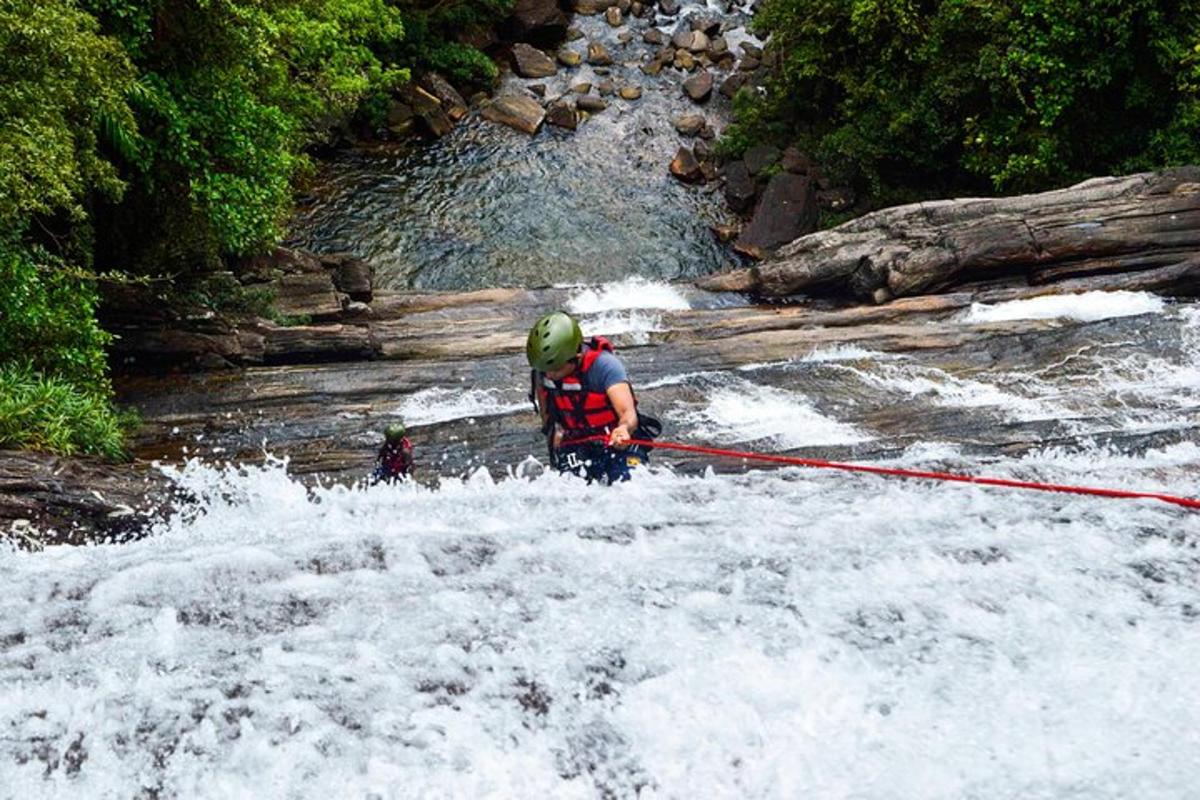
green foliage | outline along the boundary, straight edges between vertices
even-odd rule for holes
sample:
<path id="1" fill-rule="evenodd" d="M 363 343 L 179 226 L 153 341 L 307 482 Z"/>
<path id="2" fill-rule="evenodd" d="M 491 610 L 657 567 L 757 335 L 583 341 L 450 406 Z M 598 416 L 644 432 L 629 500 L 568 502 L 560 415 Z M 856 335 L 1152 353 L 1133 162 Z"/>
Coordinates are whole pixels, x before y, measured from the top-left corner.
<path id="1" fill-rule="evenodd" d="M 821 161 L 836 178 L 853 182 L 882 201 L 967 189 L 1036 190 L 1091 176 L 1196 161 L 1200 154 L 1200 12 L 1199 0 L 940 0 L 920 4 L 909 0 L 767 0 L 755 25 L 773 38 L 770 51 L 777 66 L 763 96 L 739 98 L 737 122 L 723 148 L 735 152 L 754 140 L 795 141 Z"/>
<path id="2" fill-rule="evenodd" d="M 108 379 L 104 349 L 112 338 L 97 325 L 94 314 L 97 298 L 92 283 L 43 250 L 23 250 L 0 242 L 0 447 L 35 448 L 66 454 L 81 452 L 120 457 L 123 453 L 123 421 L 111 405 L 112 390 Z"/>
<path id="3" fill-rule="evenodd" d="M 112 163 L 105 157 L 97 132 L 133 131 L 133 118 L 123 96 L 133 80 L 133 71 L 118 41 L 99 35 L 96 20 L 78 10 L 71 0 L 0 0 L 0 157 L 0 237 L 23 233 L 34 215 L 50 216 L 62 213 L 78 221 L 84 217 L 84 197 L 92 191 L 119 198 L 123 186 Z"/>
<path id="4" fill-rule="evenodd" d="M 94 314 L 97 298 L 94 286 L 66 272 L 63 263 L 43 250 L 26 251 L 0 244 L 0 363 L 25 362 L 38 371 L 60 378 L 90 394 L 108 395 L 109 387 L 106 372 L 105 348 L 112 338 L 97 325 Z"/>
<path id="5" fill-rule="evenodd" d="M 403 15 L 406 38 L 397 52 L 397 59 L 418 67 L 441 73 L 452 82 L 483 87 L 491 86 L 499 77 L 499 70 L 489 57 L 476 48 L 459 42 L 456 37 L 464 31 L 491 26 L 509 15 L 514 5 L 514 0 L 448 0 L 425 7 L 415 2 L 397 2 Z"/>
<path id="6" fill-rule="evenodd" d="M 245 287 L 229 272 L 216 272 L 198 276 L 185 285 L 176 287 L 170 299 L 182 309 L 206 308 L 216 312 L 271 317 L 274 313 L 275 290 L 268 285 Z"/>
<path id="7" fill-rule="evenodd" d="M 126 457 L 124 442 L 125 430 L 133 423 L 132 419 L 115 412 L 106 397 L 85 392 L 62 378 L 43 375 L 25 363 L 0 364 L 0 448 L 42 450 L 65 455 L 84 453 L 119 459 Z"/>
<path id="8" fill-rule="evenodd" d="M 229 0 L 164 4 L 158 0 L 81 0 L 126 47 L 140 75 L 129 96 L 143 134 L 137 147 L 117 147 L 132 168 L 133 195 L 121 206 L 104 208 L 100 257 L 144 271 L 159 270 L 164 259 L 203 270 L 213 267 L 223 256 L 257 253 L 279 241 L 290 208 L 293 182 L 309 168 L 304 148 L 330 139 L 363 99 L 405 81 L 407 73 L 375 55 L 395 48 L 404 34 L 399 11 L 382 0 Z"/>

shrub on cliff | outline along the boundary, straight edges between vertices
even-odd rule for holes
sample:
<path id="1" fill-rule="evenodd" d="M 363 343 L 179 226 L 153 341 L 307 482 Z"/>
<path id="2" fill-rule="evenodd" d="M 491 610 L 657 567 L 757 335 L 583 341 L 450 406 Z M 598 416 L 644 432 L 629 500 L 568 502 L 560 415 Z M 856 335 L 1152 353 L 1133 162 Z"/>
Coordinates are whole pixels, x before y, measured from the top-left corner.
<path id="1" fill-rule="evenodd" d="M 902 0 L 766 0 L 754 24 L 770 37 L 771 76 L 762 94 L 743 93 L 727 150 L 764 138 L 799 143 L 841 179 L 853 181 L 881 201 L 986 189 L 1005 192 L 1043 189 L 1091 176 L 1200 161 L 1200 3 L 1195 0 L 944 0 L 920 4 Z"/>

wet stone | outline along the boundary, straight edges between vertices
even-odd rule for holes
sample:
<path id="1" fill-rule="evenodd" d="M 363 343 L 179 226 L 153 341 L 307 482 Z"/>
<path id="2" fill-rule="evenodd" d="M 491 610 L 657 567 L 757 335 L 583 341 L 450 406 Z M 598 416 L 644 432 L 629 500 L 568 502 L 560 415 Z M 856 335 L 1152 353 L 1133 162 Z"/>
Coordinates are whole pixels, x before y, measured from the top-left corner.
<path id="1" fill-rule="evenodd" d="M 578 117 L 574 108 L 566 100 L 558 100 L 551 104 L 547 110 L 546 123 L 570 130 L 576 130 L 578 123 Z"/>
<path id="2" fill-rule="evenodd" d="M 593 113 L 604 111 L 609 106 L 602 98 L 592 95 L 582 95 L 577 100 L 576 105 L 577 109 Z"/>
<path id="3" fill-rule="evenodd" d="M 749 79 L 744 74 L 735 74 L 724 81 L 719 90 L 721 95 L 731 99 L 735 96 L 738 90 L 748 83 Z"/>
<path id="4" fill-rule="evenodd" d="M 634 34 L 630 31 L 626 30 L 618 33 L 617 39 L 620 43 L 624 44 L 628 44 L 634 38 Z"/>
<path id="5" fill-rule="evenodd" d="M 697 67 L 694 57 L 686 50 L 681 49 L 676 51 L 674 59 L 674 66 L 678 69 L 688 71 L 694 71 Z"/>
<path id="6" fill-rule="evenodd" d="M 492 100 L 481 112 L 483 117 L 490 121 L 500 123 L 532 135 L 539 129 L 545 117 L 545 113 L 540 104 L 533 98 L 522 95 L 503 95 Z"/>
<path id="7" fill-rule="evenodd" d="M 582 63 L 583 59 L 582 55 L 574 51 L 564 48 L 557 52 L 556 57 L 559 63 L 568 67 L 577 67 Z"/>
<path id="8" fill-rule="evenodd" d="M 608 66 L 613 63 L 613 59 L 603 44 L 599 42 L 591 42 L 588 46 L 588 54 L 587 59 L 588 63 L 594 66 Z"/>
<path id="9" fill-rule="evenodd" d="M 707 35 L 699 31 L 681 31 L 672 38 L 672 44 L 678 49 L 685 49 L 693 53 L 699 53 L 708 49 L 710 41 Z"/>
<path id="10" fill-rule="evenodd" d="M 688 136 L 695 136 L 705 124 L 705 117 L 701 114 L 688 114 L 676 118 L 673 122 L 675 128 L 681 135 Z"/>
<path id="11" fill-rule="evenodd" d="M 543 84 L 529 84 L 526 88 L 535 95 L 539 97 L 545 97 L 546 93 L 546 86 Z"/>
<path id="12" fill-rule="evenodd" d="M 784 171 L 796 174 L 805 174 L 809 173 L 813 165 L 810 159 L 795 147 L 788 147 L 783 152 L 780 162 L 781 167 Z"/>
<path id="13" fill-rule="evenodd" d="M 660 46 L 667 43 L 668 39 L 666 35 L 661 31 L 655 28 L 651 28 L 644 33 L 642 38 L 644 43 Z"/>
<path id="14" fill-rule="evenodd" d="M 660 0 L 659 5 L 659 12 L 668 17 L 677 15 L 680 10 L 680 6 L 678 0 Z"/>
<path id="15" fill-rule="evenodd" d="M 739 71 L 744 72 L 751 72 L 758 69 L 760 67 L 761 63 L 759 59 L 751 57 L 744 57 L 738 66 Z"/>
<path id="16" fill-rule="evenodd" d="M 691 150 L 685 147 L 680 147 L 669 168 L 672 175 L 682 181 L 688 183 L 695 183 L 700 181 L 703 177 L 700 165 Z"/>
<path id="17" fill-rule="evenodd" d="M 513 45 L 512 50 L 514 62 L 514 69 L 521 77 L 530 78 L 541 78 L 553 76 L 558 71 L 555 63 L 543 52 L 527 44 L 519 42 Z"/>
<path id="18" fill-rule="evenodd" d="M 566 32 L 566 37 L 567 41 L 576 41 L 584 37 L 583 31 L 577 27 L 570 27 Z"/>
<path id="19" fill-rule="evenodd" d="M 640 70 L 645 74 L 651 76 L 656 76 L 660 74 L 664 66 L 662 62 L 656 59 L 640 66 Z"/>
<path id="20" fill-rule="evenodd" d="M 725 169 L 725 180 L 724 193 L 726 200 L 731 208 L 736 211 L 743 212 L 749 210 L 753 205 L 756 193 L 755 183 L 743 161 L 736 161 L 727 165 Z"/>
<path id="21" fill-rule="evenodd" d="M 619 94 L 621 98 L 630 101 L 639 99 L 642 95 L 642 90 L 640 87 L 632 86 L 627 86 L 620 89 Z"/>
<path id="22" fill-rule="evenodd" d="M 752 58 L 761 59 L 763 52 L 759 46 L 749 42 L 742 42 L 739 47 L 745 55 Z"/>
<path id="23" fill-rule="evenodd" d="M 616 84 L 611 80 L 604 80 L 598 85 L 597 90 L 601 97 L 605 97 L 613 95 L 616 91 Z"/>
<path id="24" fill-rule="evenodd" d="M 589 94 L 593 85 L 586 82 L 576 84 L 571 87 L 572 92 L 583 95 Z"/>
<path id="25" fill-rule="evenodd" d="M 623 23 L 622 11 L 617 6 L 612 6 L 607 9 L 605 13 L 605 17 L 608 24 L 613 27 L 620 27 Z"/>
<path id="26" fill-rule="evenodd" d="M 710 97 L 713 87 L 713 77 L 711 73 L 704 71 L 686 80 L 683 85 L 684 92 L 694 101 L 698 103 L 704 102 Z"/>

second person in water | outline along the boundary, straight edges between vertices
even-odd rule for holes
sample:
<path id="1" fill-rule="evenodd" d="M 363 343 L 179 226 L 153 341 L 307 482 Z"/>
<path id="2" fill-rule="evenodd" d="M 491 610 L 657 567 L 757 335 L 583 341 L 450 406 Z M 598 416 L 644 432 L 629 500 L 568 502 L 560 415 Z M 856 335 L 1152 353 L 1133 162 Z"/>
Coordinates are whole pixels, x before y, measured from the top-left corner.
<path id="1" fill-rule="evenodd" d="M 565 312 L 557 311 L 544 316 L 535 323 L 529 334 L 526 351 L 532 371 L 532 398 L 540 414 L 553 465 L 560 471 L 607 483 L 629 480 L 631 469 L 647 461 L 646 447 L 628 444 L 631 439 L 648 439 L 658 434 L 658 422 L 638 412 L 636 400 L 625 368 L 606 338 L 597 336 L 585 340 L 578 322 Z M 603 441 L 584 441 L 598 435 L 604 436 Z"/>

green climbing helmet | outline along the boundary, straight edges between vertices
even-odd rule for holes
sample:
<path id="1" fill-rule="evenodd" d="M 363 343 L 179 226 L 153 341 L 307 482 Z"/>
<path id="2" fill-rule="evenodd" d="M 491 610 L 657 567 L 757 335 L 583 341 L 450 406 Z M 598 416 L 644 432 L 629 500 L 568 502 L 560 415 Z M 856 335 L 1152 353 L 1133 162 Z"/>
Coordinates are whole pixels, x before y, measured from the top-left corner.
<path id="1" fill-rule="evenodd" d="M 577 356 L 583 341 L 583 335 L 579 325 L 567 312 L 555 311 L 540 318 L 531 329 L 527 341 L 526 352 L 529 364 L 534 369 L 543 373 L 559 369 Z"/>
<path id="2" fill-rule="evenodd" d="M 406 436 L 406 428 L 404 424 L 400 423 L 390 423 L 384 430 L 385 441 L 395 444 L 400 442 Z"/>

